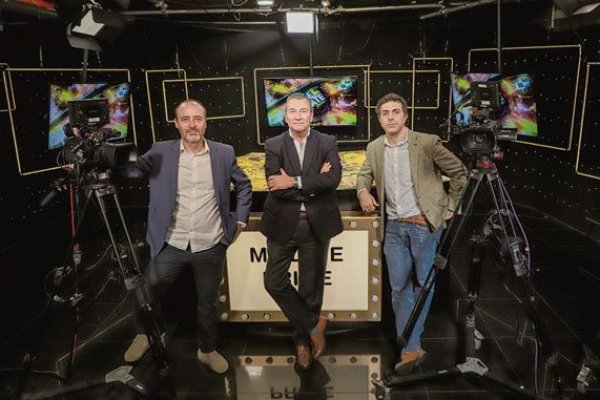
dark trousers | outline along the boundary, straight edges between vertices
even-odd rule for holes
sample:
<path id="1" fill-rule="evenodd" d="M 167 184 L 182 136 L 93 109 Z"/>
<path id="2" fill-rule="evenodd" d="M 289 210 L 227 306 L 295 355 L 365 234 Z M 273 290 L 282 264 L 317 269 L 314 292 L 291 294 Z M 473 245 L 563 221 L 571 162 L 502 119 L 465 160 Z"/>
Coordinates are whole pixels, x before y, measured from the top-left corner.
<path id="1" fill-rule="evenodd" d="M 296 345 L 310 343 L 309 338 L 310 332 L 317 323 L 323 300 L 324 281 L 329 241 L 321 242 L 314 234 L 307 220 L 299 220 L 294 234 L 290 240 L 285 243 L 277 243 L 271 240 L 267 240 L 268 259 L 264 277 L 265 288 L 296 329 L 294 339 Z M 289 267 L 296 251 L 298 251 L 299 272 L 298 277 L 298 291 L 293 287 L 290 281 Z"/>
<path id="2" fill-rule="evenodd" d="M 145 273 L 145 283 L 150 302 L 155 303 L 169 287 L 173 284 L 185 267 L 189 266 L 192 270 L 196 288 L 197 302 L 198 346 L 205 353 L 215 350 L 218 333 L 218 316 L 217 312 L 218 296 L 218 289 L 222 280 L 225 254 L 227 248 L 224 244 L 219 244 L 212 248 L 199 252 L 193 253 L 165 244 L 162 250 L 154 257 L 150 261 Z"/>

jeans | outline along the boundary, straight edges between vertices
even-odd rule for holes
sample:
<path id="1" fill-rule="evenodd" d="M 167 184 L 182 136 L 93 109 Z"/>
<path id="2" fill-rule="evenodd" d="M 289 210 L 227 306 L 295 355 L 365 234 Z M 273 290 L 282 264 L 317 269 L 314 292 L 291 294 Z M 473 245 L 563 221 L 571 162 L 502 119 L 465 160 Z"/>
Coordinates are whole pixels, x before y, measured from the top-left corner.
<path id="1" fill-rule="evenodd" d="M 390 220 L 386 223 L 384 248 L 390 284 L 392 291 L 392 304 L 395 316 L 397 336 L 401 336 L 403 332 L 413 308 L 423 288 L 427 275 L 431 268 L 441 234 L 441 228 L 431 233 L 428 227 L 420 225 Z M 424 324 L 429 311 L 434 290 L 432 286 L 406 346 L 403 351 L 416 351 L 421 349 L 420 338 L 424 328 Z M 417 282 L 413 281 L 416 276 Z"/>
<path id="2" fill-rule="evenodd" d="M 323 301 L 324 282 L 327 259 L 327 252 L 329 245 L 329 240 L 322 242 L 314 235 L 308 220 L 299 220 L 294 234 L 290 240 L 284 243 L 278 243 L 271 240 L 267 240 L 268 259 L 264 277 L 264 287 L 278 305 L 295 328 L 294 341 L 296 345 L 308 345 L 310 341 L 309 336 L 311 331 L 317 324 Z M 289 269 L 296 250 L 298 251 L 299 281 L 297 290 L 291 285 Z"/>
<path id="3" fill-rule="evenodd" d="M 186 267 L 191 267 L 196 290 L 197 303 L 198 347 L 205 353 L 212 352 L 216 347 L 218 331 L 218 290 L 223 276 L 224 262 L 227 247 L 220 243 L 212 248 L 194 253 L 176 248 L 168 244 L 151 260 L 145 273 L 145 284 L 151 303 L 156 302 L 162 295 L 175 281 Z"/>

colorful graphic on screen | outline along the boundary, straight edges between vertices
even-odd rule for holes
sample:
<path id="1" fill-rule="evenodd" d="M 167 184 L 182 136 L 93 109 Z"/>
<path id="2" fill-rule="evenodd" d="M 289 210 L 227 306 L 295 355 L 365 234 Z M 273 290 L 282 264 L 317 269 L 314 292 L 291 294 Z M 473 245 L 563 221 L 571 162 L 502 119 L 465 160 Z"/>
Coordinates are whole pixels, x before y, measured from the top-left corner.
<path id="1" fill-rule="evenodd" d="M 356 77 L 344 77 L 340 78 L 274 78 L 264 79 L 265 95 L 268 127 L 281 127 L 286 126 L 285 119 L 285 102 L 290 93 L 299 92 L 305 93 L 311 100 L 314 115 L 312 125 L 327 126 L 357 126 L 357 98 Z"/>
<path id="2" fill-rule="evenodd" d="M 451 74 L 452 90 L 453 103 L 457 113 L 456 118 L 457 125 L 464 127 L 468 126 L 471 122 L 472 107 L 471 106 L 472 99 L 471 92 L 471 84 L 474 82 L 484 82 L 495 81 L 500 78 L 500 74 L 494 73 L 468 73 L 463 75 L 455 74 Z"/>
<path id="3" fill-rule="evenodd" d="M 128 83 L 115 84 L 101 83 L 81 84 L 75 83 L 73 84 L 50 84 L 49 126 L 48 148 L 53 149 L 62 147 L 65 143 L 66 137 L 63 130 L 64 125 L 69 122 L 68 105 L 69 100 L 70 101 L 106 98 L 108 102 L 110 122 L 104 127 L 113 129 L 119 132 L 122 139 L 127 136 L 130 107 L 129 101 L 130 87 Z"/>
<path id="4" fill-rule="evenodd" d="M 468 73 L 463 75 L 451 73 L 453 103 L 456 111 L 455 120 L 456 124 L 463 127 L 470 126 L 472 113 L 471 104 L 471 83 L 476 82 L 500 81 L 500 101 L 501 103 L 498 118 L 503 128 L 516 128 L 519 135 L 534 137 L 538 135 L 535 99 L 533 92 L 533 77 L 528 74 L 521 74 L 500 79 L 500 73 Z"/>
<path id="5" fill-rule="evenodd" d="M 515 76 L 504 78 L 500 81 L 500 88 L 502 96 L 506 101 L 506 107 L 504 107 L 500 118 L 503 128 L 516 128 L 518 134 L 533 137 L 538 137 L 538 132 L 536 110 L 536 104 L 533 89 L 533 80 L 531 76 L 527 74 L 520 74 Z"/>

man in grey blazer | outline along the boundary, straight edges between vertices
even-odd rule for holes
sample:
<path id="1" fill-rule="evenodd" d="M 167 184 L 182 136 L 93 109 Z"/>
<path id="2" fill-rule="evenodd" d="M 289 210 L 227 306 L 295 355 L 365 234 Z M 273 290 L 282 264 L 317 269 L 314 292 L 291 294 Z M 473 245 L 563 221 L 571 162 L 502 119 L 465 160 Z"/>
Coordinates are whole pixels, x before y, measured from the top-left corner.
<path id="1" fill-rule="evenodd" d="M 386 134 L 369 143 L 365 162 L 357 178 L 357 194 L 362 210 L 366 212 L 374 212 L 378 207 L 385 223 L 384 234 L 384 251 L 392 294 L 392 303 L 396 321 L 397 335 L 401 335 L 423 286 L 433 261 L 442 230 L 446 227 L 445 221 L 452 218 L 467 180 L 467 171 L 461 161 L 443 146 L 438 136 L 411 131 L 407 126 L 407 101 L 396 93 L 390 93 L 379 99 L 376 108 L 378 120 Z M 431 302 L 433 286 L 406 346 L 402 351 L 401 357 L 395 367 L 396 373 L 402 375 L 409 373 L 422 360 L 426 353 L 421 347 L 420 339 Z M 442 172 L 450 178 L 448 194 L 444 189 L 441 176 Z M 374 180 L 376 184 L 377 199 L 369 193 Z"/>
<path id="2" fill-rule="evenodd" d="M 207 124 L 207 114 L 205 106 L 197 100 L 188 99 L 179 104 L 176 109 L 175 125 L 180 133 L 181 139 L 158 142 L 145 154 L 139 158 L 136 167 L 148 177 L 150 189 L 147 234 L 147 240 L 152 258 L 145 273 L 146 284 L 150 297 L 154 299 L 165 291 L 187 266 L 191 267 L 197 292 L 198 345 L 197 358 L 218 373 L 224 373 L 228 368 L 228 361 L 216 351 L 218 318 L 217 313 L 218 288 L 222 279 L 224 260 L 227 247 L 236 239 L 247 222 L 250 214 L 252 193 L 251 182 L 237 164 L 234 150 L 231 146 L 205 139 Z M 139 334 L 125 354 L 126 362 L 133 362 L 140 358 L 148 347 L 146 335 Z M 236 194 L 236 211 L 230 212 L 230 186 L 233 182 Z"/>

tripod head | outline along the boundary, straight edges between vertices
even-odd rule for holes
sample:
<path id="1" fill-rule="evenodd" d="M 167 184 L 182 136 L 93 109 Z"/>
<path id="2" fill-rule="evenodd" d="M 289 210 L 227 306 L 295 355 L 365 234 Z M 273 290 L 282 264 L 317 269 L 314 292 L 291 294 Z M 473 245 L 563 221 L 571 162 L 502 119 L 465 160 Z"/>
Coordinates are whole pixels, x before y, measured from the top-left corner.
<path id="1" fill-rule="evenodd" d="M 493 160 L 494 156 L 489 154 L 479 153 L 474 159 L 474 164 L 473 168 L 483 172 L 489 171 L 490 172 L 497 172 L 496 167 Z"/>

